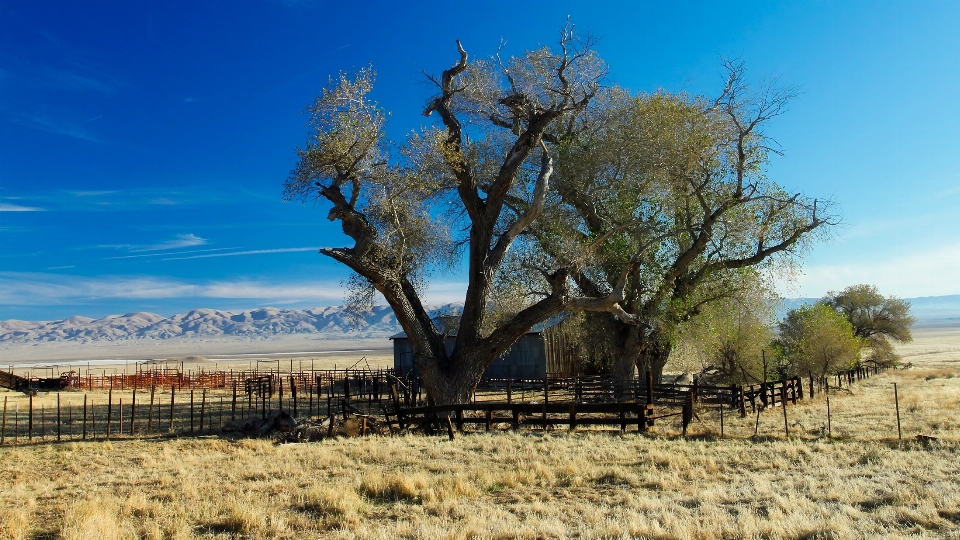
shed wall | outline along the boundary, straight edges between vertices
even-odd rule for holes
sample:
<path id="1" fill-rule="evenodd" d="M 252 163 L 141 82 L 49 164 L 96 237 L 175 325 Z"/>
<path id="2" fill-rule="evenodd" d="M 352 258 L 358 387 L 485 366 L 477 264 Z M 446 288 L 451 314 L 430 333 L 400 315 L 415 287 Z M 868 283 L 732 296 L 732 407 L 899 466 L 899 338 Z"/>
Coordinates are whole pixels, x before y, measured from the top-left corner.
<path id="1" fill-rule="evenodd" d="M 538 334 L 527 334 L 517 341 L 505 355 L 495 360 L 484 373 L 484 378 L 541 379 L 547 375 L 547 370 L 544 338 Z M 414 369 L 412 348 L 408 338 L 394 338 L 394 367 L 401 375 L 405 375 Z M 448 352 L 455 342 L 454 338 L 448 338 L 447 342 Z"/>

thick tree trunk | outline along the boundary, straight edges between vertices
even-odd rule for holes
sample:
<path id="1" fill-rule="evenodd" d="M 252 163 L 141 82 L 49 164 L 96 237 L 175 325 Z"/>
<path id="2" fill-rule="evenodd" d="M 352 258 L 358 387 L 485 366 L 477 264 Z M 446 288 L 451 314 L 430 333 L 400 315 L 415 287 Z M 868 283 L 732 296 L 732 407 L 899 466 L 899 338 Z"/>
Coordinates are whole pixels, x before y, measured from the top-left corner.
<path id="1" fill-rule="evenodd" d="M 615 380 L 627 382 L 635 379 L 635 370 L 641 350 L 642 342 L 642 332 L 639 327 L 620 322 L 616 322 L 617 327 L 615 347 L 614 348 L 615 354 L 611 368 L 611 375 Z"/>
<path id="2" fill-rule="evenodd" d="M 449 365 L 458 365 L 457 369 L 442 369 L 436 358 L 415 357 L 415 363 L 422 376 L 424 385 L 428 392 L 431 400 L 437 405 L 445 405 L 469 403 L 486 367 L 493 359 L 478 355 L 467 357 L 455 353 L 449 360 Z"/>
<path id="3" fill-rule="evenodd" d="M 637 357 L 637 368 L 639 372 L 644 373 L 649 370 L 653 377 L 655 383 L 661 383 L 664 368 L 668 360 L 673 345 L 662 335 L 655 330 L 642 341 L 640 354 Z"/>

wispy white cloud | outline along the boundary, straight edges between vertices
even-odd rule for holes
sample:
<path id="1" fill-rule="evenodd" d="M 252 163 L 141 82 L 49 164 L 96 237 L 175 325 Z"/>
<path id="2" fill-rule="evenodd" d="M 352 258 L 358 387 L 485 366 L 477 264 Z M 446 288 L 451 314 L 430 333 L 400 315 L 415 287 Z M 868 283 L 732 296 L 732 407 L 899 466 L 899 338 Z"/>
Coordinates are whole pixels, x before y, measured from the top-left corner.
<path id="1" fill-rule="evenodd" d="M 178 234 L 172 239 L 153 244 L 140 245 L 138 244 L 103 244 L 95 247 L 101 248 L 124 249 L 131 253 L 137 253 L 159 251 L 166 251 L 203 245 L 207 244 L 208 241 L 191 233 L 186 234 Z M 171 253 L 159 253 L 158 255 L 168 255 Z M 125 257 L 108 257 L 111 259 Z"/>
<path id="2" fill-rule="evenodd" d="M 796 279 L 799 296 L 820 297 L 832 290 L 837 291 L 850 285 L 863 283 L 875 285 L 881 292 L 902 297 L 913 297 L 947 295 L 960 293 L 960 281 L 957 277 L 960 266 L 960 243 L 926 251 L 896 254 L 888 252 L 837 264 L 816 264 L 803 267 L 802 272 Z"/>
<path id="3" fill-rule="evenodd" d="M 68 190 L 67 193 L 80 197 L 92 197 L 108 195 L 113 194 L 118 192 L 114 190 Z"/>
<path id="4" fill-rule="evenodd" d="M 89 130 L 84 128 L 82 124 L 59 118 L 55 118 L 45 114 L 24 117 L 23 120 L 27 125 L 35 129 L 49 133 L 70 137 L 99 144 L 107 144 L 104 140 Z"/>
<path id="5" fill-rule="evenodd" d="M 133 255 L 129 255 L 109 257 L 104 258 L 104 260 L 141 258 L 148 257 L 158 257 L 185 254 L 219 251 L 234 249 L 239 249 L 235 247 L 228 248 L 214 248 L 199 250 L 193 250 L 173 252 L 152 253 L 148 253 Z"/>
<path id="6" fill-rule="evenodd" d="M 20 205 L 5 203 L 0 203 L 0 212 L 28 212 L 45 211 L 45 209 L 37 207 L 24 206 Z"/>
<path id="7" fill-rule="evenodd" d="M 186 234 L 178 234 L 174 239 L 156 244 L 145 246 L 141 246 L 131 250 L 132 252 L 155 251 L 179 249 L 189 247 L 197 246 L 206 244 L 207 240 L 190 233 Z"/>
<path id="8" fill-rule="evenodd" d="M 199 298 L 246 299 L 270 302 L 294 301 L 323 303 L 342 300 L 343 292 L 338 282 L 269 282 L 250 280 L 195 282 L 159 277 L 103 276 L 96 277 L 66 276 L 58 274 L 0 272 L 0 305 L 38 306 L 70 304 L 80 302 L 100 302 L 114 300 L 154 300 L 180 298 Z"/>
<path id="9" fill-rule="evenodd" d="M 318 251 L 320 247 L 300 247 L 298 248 L 264 249 L 262 250 L 251 250 L 235 252 L 206 254 L 183 257 L 175 257 L 160 259 L 164 261 L 193 259 L 206 258 L 264 254 L 287 253 L 313 251 Z"/>

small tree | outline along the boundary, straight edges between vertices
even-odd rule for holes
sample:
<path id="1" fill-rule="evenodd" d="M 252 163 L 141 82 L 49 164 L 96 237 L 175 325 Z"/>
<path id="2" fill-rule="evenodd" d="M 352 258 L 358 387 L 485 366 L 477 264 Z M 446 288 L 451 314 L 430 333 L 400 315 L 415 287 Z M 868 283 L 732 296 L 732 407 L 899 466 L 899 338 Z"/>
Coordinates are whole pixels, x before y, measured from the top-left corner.
<path id="1" fill-rule="evenodd" d="M 855 335 L 862 339 L 867 350 L 866 361 L 881 365 L 893 365 L 899 361 L 899 356 L 895 354 L 891 340 L 901 343 L 912 341 L 910 328 L 916 320 L 909 314 L 910 304 L 903 300 L 892 296 L 886 297 L 880 294 L 875 286 L 864 284 L 850 286 L 839 292 L 831 292 L 821 301 L 844 316 L 851 324 Z"/>
<path id="2" fill-rule="evenodd" d="M 749 269 L 741 272 L 741 284 L 726 290 L 727 296 L 705 304 L 697 314 L 679 326 L 677 343 L 672 352 L 668 366 L 684 357 L 689 361 L 695 359 L 703 370 L 716 369 L 725 381 L 743 384 L 762 382 L 764 374 L 763 350 L 769 346 L 774 337 L 772 328 L 775 323 L 775 307 L 779 300 L 775 292 L 763 281 L 758 272 Z"/>
<path id="3" fill-rule="evenodd" d="M 790 311 L 779 325 L 780 335 L 776 342 L 788 375 L 800 376 L 811 375 L 822 377 L 854 366 L 858 360 L 861 341 L 854 335 L 852 326 L 844 317 L 823 303 L 817 303 Z"/>

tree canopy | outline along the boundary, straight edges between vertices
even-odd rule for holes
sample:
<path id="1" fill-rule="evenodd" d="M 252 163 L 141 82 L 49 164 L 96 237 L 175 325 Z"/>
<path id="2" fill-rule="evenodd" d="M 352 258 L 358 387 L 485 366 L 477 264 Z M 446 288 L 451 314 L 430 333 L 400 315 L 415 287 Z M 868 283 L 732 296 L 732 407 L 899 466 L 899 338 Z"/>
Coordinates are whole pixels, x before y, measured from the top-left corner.
<path id="1" fill-rule="evenodd" d="M 416 365 L 432 398 L 440 404 L 466 401 L 487 366 L 537 323 L 563 310 L 588 312 L 614 338 L 615 362 L 622 376 L 642 359 L 659 374 L 676 324 L 696 314 L 704 304 L 729 295 L 738 271 L 796 253 L 815 231 L 833 222 L 826 203 L 790 192 L 766 178 L 765 165 L 772 150 L 762 127 L 783 111 L 792 92 L 772 87 L 749 91 L 740 66 L 728 64 L 729 75 L 719 97 L 712 99 L 670 93 L 636 94 L 606 83 L 607 67 L 592 49 L 592 39 L 578 37 L 569 24 L 562 31 L 557 49 L 540 48 L 515 57 L 472 60 L 458 41 L 458 62 L 431 79 L 437 91 L 423 110 L 439 122 L 419 129 L 402 142 L 387 141 L 384 129 L 387 116 L 370 97 L 376 78 L 372 68 L 335 78 L 310 108 L 310 135 L 285 186 L 286 200 L 323 199 L 330 207 L 328 218 L 339 223 L 354 246 L 320 250 L 349 267 L 359 277 L 352 281 L 354 298 L 369 302 L 376 290 L 388 301 L 410 340 Z M 455 345 L 451 352 L 421 303 L 421 292 L 431 273 L 458 263 L 466 260 L 468 284 Z"/>
<path id="2" fill-rule="evenodd" d="M 574 262 L 557 267 L 545 276 L 549 291 L 507 316 L 493 320 L 489 309 L 495 279 L 515 242 L 543 214 L 560 144 L 591 123 L 591 103 L 603 87 L 606 67 L 592 49 L 592 40 L 578 37 L 569 24 L 561 33 L 558 50 L 544 47 L 510 59 L 471 60 L 458 41 L 459 60 L 432 79 L 438 91 L 427 103 L 423 114 L 439 118 L 439 124 L 422 128 L 400 143 L 388 142 L 383 129 L 387 116 L 369 96 L 376 78 L 371 68 L 352 75 L 342 74 L 328 86 L 309 109 L 311 134 L 305 147 L 298 150 L 299 162 L 284 186 L 286 200 L 324 199 L 330 206 L 328 218 L 339 223 L 354 246 L 324 249 L 320 252 L 343 263 L 361 277 L 354 284 L 380 292 L 393 309 L 413 348 L 414 362 L 432 399 L 439 403 L 466 402 L 486 366 L 537 323 L 565 309 L 619 311 L 620 291 L 586 297 L 572 289 L 569 277 L 578 264 Z M 448 354 L 443 333 L 435 327 L 421 301 L 422 280 L 433 270 L 456 260 L 466 251 L 468 285 L 455 346 Z"/>
<path id="3" fill-rule="evenodd" d="M 562 146 L 554 182 L 557 192 L 544 211 L 550 217 L 532 226 L 533 246 L 524 252 L 518 266 L 544 272 L 572 261 L 587 261 L 570 274 L 579 291 L 594 296 L 624 287 L 621 313 L 593 315 L 596 327 L 606 327 L 617 351 L 613 373 L 626 378 L 634 369 L 651 370 L 658 379 L 676 336 L 677 325 L 697 315 L 706 304 L 734 294 L 741 270 L 794 262 L 819 232 L 836 222 L 831 203 L 790 192 L 766 176 L 766 165 L 771 153 L 776 153 L 764 131 L 769 121 L 784 112 L 793 92 L 774 86 L 750 89 L 740 64 L 726 63 L 728 77 L 719 96 L 712 98 L 662 92 L 632 95 L 622 90 L 605 93 L 598 121 Z"/>
<path id="4" fill-rule="evenodd" d="M 777 344 L 788 375 L 800 376 L 811 375 L 822 377 L 854 366 L 859 359 L 860 340 L 854 335 L 852 325 L 841 315 L 822 302 L 791 310 L 779 325 L 779 334 Z"/>
<path id="5" fill-rule="evenodd" d="M 669 361 L 671 365 L 682 357 L 686 357 L 688 369 L 692 360 L 699 371 L 715 371 L 720 378 L 726 382 L 741 384 L 750 384 L 763 381 L 765 372 L 764 355 L 774 338 L 775 312 L 779 297 L 754 268 L 741 272 L 741 284 L 729 290 L 727 296 L 705 304 L 697 315 L 690 318 L 679 326 L 676 346 Z"/>
<path id="6" fill-rule="evenodd" d="M 870 351 L 866 360 L 881 364 L 891 364 L 898 360 L 890 340 L 902 343 L 912 341 L 910 328 L 916 320 L 909 314 L 910 304 L 899 298 L 882 296 L 874 285 L 859 284 L 850 286 L 839 292 L 831 292 L 821 301 L 844 316 L 851 325 L 854 335 L 862 339 Z"/>

